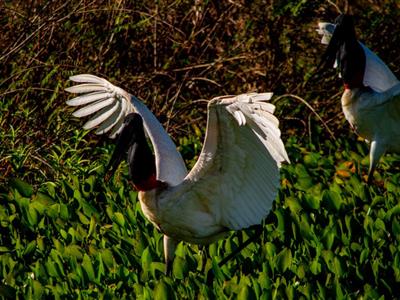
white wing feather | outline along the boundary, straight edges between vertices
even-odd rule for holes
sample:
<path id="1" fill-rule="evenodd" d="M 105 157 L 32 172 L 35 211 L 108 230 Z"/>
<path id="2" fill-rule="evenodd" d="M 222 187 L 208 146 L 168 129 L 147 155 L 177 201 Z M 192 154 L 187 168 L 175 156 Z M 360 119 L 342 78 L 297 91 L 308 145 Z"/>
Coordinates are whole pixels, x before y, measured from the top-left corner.
<path id="1" fill-rule="evenodd" d="M 157 174 L 157 179 L 168 183 L 174 186 L 182 182 L 182 181 L 187 174 L 187 170 L 182 157 L 176 148 L 175 144 L 155 117 L 148 108 L 135 97 L 120 88 L 113 85 L 105 79 L 89 74 L 82 74 L 69 77 L 71 80 L 80 84 L 64 89 L 68 92 L 75 93 L 86 93 L 66 102 L 69 106 L 84 106 L 73 113 L 78 118 L 96 114 L 82 126 L 86 129 L 91 129 L 97 127 L 96 134 L 100 134 L 109 133 L 110 138 L 115 138 L 122 129 L 124 120 L 126 115 L 132 112 L 136 112 L 142 116 L 146 132 L 152 142 L 156 158 Z"/>
<path id="2" fill-rule="evenodd" d="M 363 82 L 365 86 L 369 86 L 374 90 L 378 92 L 383 92 L 388 90 L 399 83 L 399 81 L 386 64 L 373 52 L 367 47 L 363 43 L 359 42 L 363 49 L 366 57 L 366 63 Z M 322 22 L 318 23 L 318 27 L 317 31 L 322 37 L 321 44 L 329 44 L 332 35 L 335 28 L 335 25 L 331 23 Z M 335 67 L 338 65 L 335 61 Z"/>
<path id="3" fill-rule="evenodd" d="M 185 179 L 183 183 L 171 189 L 159 200 L 159 204 L 165 207 L 170 207 L 171 211 L 176 209 L 188 212 L 188 215 L 175 217 L 176 221 L 193 233 L 200 228 L 210 231 L 203 234 L 208 235 L 217 225 L 234 230 L 245 228 L 260 223 L 268 215 L 278 191 L 279 183 L 279 168 L 282 161 L 289 161 L 281 138 L 277 118 L 270 113 L 274 110 L 274 105 L 258 101 L 269 99 L 259 94 L 250 94 L 233 97 L 221 97 L 211 100 L 208 107 L 208 120 L 206 136 L 201 154 L 194 167 Z M 214 217 L 208 218 L 201 218 L 196 214 L 195 207 L 202 210 L 201 215 L 205 216 L 204 211 L 212 213 Z M 170 199 L 180 199 L 185 198 L 177 203 Z M 195 223 L 198 219 L 202 220 L 202 224 Z"/>

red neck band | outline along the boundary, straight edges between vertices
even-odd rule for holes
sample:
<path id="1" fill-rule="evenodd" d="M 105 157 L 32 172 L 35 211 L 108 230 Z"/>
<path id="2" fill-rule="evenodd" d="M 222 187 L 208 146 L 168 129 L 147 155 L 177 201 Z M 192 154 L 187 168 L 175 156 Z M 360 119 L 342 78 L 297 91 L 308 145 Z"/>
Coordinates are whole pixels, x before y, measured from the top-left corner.
<path id="1" fill-rule="evenodd" d="M 147 179 L 135 184 L 133 184 L 136 190 L 141 191 L 146 191 L 151 190 L 157 187 L 159 187 L 161 182 L 156 179 L 156 175 L 154 174 L 147 178 Z"/>

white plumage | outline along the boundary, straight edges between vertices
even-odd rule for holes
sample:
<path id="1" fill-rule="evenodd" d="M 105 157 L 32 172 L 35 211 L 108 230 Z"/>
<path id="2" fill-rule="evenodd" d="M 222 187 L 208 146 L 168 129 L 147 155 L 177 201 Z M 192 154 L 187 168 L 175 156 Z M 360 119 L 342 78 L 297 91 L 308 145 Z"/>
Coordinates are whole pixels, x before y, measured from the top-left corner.
<path id="1" fill-rule="evenodd" d="M 326 43 L 336 50 L 328 55 L 336 55 L 339 65 L 345 66 L 346 78 L 344 78 L 345 90 L 341 98 L 342 108 L 346 118 L 355 132 L 371 144 L 370 151 L 370 164 L 367 181 L 371 181 L 373 173 L 380 157 L 387 151 L 394 152 L 400 152 L 400 137 L 398 128 L 400 127 L 400 82 L 383 61 L 374 53 L 364 45 L 356 40 L 354 32 L 354 28 L 351 17 L 347 15 L 341 15 L 339 25 L 327 23 L 319 23 L 318 33 L 323 35 L 321 43 Z M 336 49 L 330 44 L 333 39 L 335 34 Z M 363 70 L 356 64 L 361 62 L 365 63 Z M 358 82 L 358 77 L 362 73 L 362 82 Z M 361 55 L 354 52 L 361 50 Z M 362 47 L 357 49 L 357 44 Z M 338 26 L 342 27 L 337 31 Z"/>
<path id="2" fill-rule="evenodd" d="M 274 105 L 264 102 L 272 98 L 272 93 L 254 93 L 235 96 L 222 96 L 211 100 L 208 105 L 208 118 L 206 135 L 200 157 L 188 175 L 183 160 L 172 141 L 155 117 L 138 99 L 103 79 L 87 74 L 70 77 L 72 81 L 84 83 L 66 90 L 71 92 L 90 93 L 68 101 L 69 106 L 86 105 L 73 114 L 78 117 L 95 114 L 85 125 L 86 129 L 98 126 L 102 129 L 97 133 L 106 133 L 112 130 L 111 138 L 121 131 L 122 120 L 129 112 L 136 112 L 142 117 L 145 130 L 153 145 L 156 161 L 157 179 L 167 183 L 167 187 L 156 188 L 139 192 L 139 199 L 143 211 L 147 218 L 165 234 L 165 254 L 167 262 L 172 259 L 174 247 L 179 240 L 201 244 L 209 244 L 224 235 L 230 230 L 237 230 L 261 223 L 268 214 L 279 188 L 279 169 L 282 161 L 289 161 L 281 138 L 277 118 L 273 115 Z"/>

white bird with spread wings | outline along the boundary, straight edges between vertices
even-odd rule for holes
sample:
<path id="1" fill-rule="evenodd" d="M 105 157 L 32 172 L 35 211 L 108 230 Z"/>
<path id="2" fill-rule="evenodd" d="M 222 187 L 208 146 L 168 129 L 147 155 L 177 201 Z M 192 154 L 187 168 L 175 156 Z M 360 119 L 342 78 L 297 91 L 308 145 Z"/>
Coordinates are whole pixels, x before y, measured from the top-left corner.
<path id="1" fill-rule="evenodd" d="M 97 128 L 95 133 L 102 134 L 109 133 L 111 138 L 118 137 L 116 147 L 108 167 L 111 174 L 123 159 L 127 159 L 132 183 L 139 191 L 139 199 L 144 214 L 164 235 L 164 253 L 169 271 L 176 246 L 179 241 L 201 244 L 209 244 L 224 236 L 231 230 L 243 229 L 260 223 L 268 215 L 279 188 L 279 171 L 281 163 L 289 160 L 280 136 L 278 119 L 273 115 L 275 105 L 265 102 L 271 98 L 272 93 L 254 93 L 213 98 L 208 104 L 208 118 L 206 134 L 201 154 L 193 169 L 188 173 L 183 160 L 170 137 L 147 107 L 135 97 L 101 78 L 91 75 L 84 74 L 71 77 L 71 80 L 81 84 L 65 89 L 69 92 L 84 94 L 66 102 L 69 106 L 84 106 L 72 114 L 77 117 L 94 116 L 84 125 L 85 129 Z M 150 140 L 153 150 L 148 145 L 146 135 Z"/>

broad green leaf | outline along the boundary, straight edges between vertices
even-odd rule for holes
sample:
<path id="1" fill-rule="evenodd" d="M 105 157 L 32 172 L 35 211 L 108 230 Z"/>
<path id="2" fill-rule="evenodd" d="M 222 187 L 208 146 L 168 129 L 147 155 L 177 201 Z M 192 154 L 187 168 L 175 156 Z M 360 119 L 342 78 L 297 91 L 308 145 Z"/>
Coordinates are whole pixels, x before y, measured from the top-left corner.
<path id="1" fill-rule="evenodd" d="M 96 224 L 96 219 L 94 215 L 92 215 L 90 221 L 89 229 L 88 231 L 87 238 L 88 238 L 95 232 Z"/>
<path id="2" fill-rule="evenodd" d="M 37 212 L 34 207 L 30 204 L 29 205 L 27 211 L 27 215 L 28 221 L 31 226 L 33 226 L 37 225 L 38 221 L 38 217 Z"/>
<path id="3" fill-rule="evenodd" d="M 256 299 L 256 296 L 254 292 L 251 287 L 247 286 L 248 285 L 243 285 L 241 288 L 239 293 L 237 297 L 238 300 L 245 300 Z"/>
<path id="4" fill-rule="evenodd" d="M 33 192 L 33 187 L 28 183 L 18 178 L 13 178 L 9 180 L 9 184 L 12 188 L 16 189 L 19 193 L 21 195 L 24 197 L 30 198 L 32 196 Z"/>
<path id="5" fill-rule="evenodd" d="M 125 227 L 125 219 L 122 213 L 118 212 L 115 212 L 114 214 L 113 221 L 117 223 L 117 224 L 123 228 Z"/>
<path id="6" fill-rule="evenodd" d="M 35 280 L 33 280 L 32 283 L 33 295 L 33 299 L 42 299 L 43 295 L 43 294 L 45 291 L 44 287 L 42 285 L 39 281 Z"/>
<path id="7" fill-rule="evenodd" d="M 34 240 L 30 242 L 26 247 L 24 253 L 24 255 L 26 255 L 30 254 L 35 251 L 36 247 L 37 243 L 36 245 L 36 240 Z"/>
<path id="8" fill-rule="evenodd" d="M 88 277 L 89 280 L 93 282 L 94 280 L 95 282 L 95 274 L 94 270 L 90 257 L 86 254 L 84 254 L 82 263 L 82 267 L 86 273 Z"/>
<path id="9" fill-rule="evenodd" d="M 80 261 L 83 257 L 83 250 L 80 246 L 76 245 L 69 245 L 65 247 L 64 248 L 64 254 L 63 252 L 64 257 L 73 257 Z"/>
<path id="10" fill-rule="evenodd" d="M 174 258 L 173 265 L 173 272 L 174 276 L 178 279 L 184 279 L 186 276 L 189 270 L 188 267 L 188 265 L 185 259 L 179 256 L 177 256 Z"/>
<path id="11" fill-rule="evenodd" d="M 154 300 L 167 300 L 172 299 L 173 295 L 173 293 L 171 289 L 164 281 L 161 281 L 157 283 L 154 290 Z"/>
<path id="12" fill-rule="evenodd" d="M 291 265 L 292 261 L 292 257 L 291 250 L 287 248 L 284 248 L 276 257 L 276 265 L 279 271 L 281 272 L 285 272 Z"/>
<path id="13" fill-rule="evenodd" d="M 282 232 L 285 232 L 285 222 L 284 213 L 283 209 L 277 209 L 273 211 L 277 219 L 277 229 Z"/>
<path id="14" fill-rule="evenodd" d="M 218 264 L 214 257 L 212 259 L 212 271 L 216 279 L 222 281 L 224 280 L 224 276 L 221 269 Z"/>
<path id="15" fill-rule="evenodd" d="M 317 275 L 320 273 L 321 273 L 321 265 L 318 260 L 317 258 L 315 259 L 311 262 L 310 268 L 310 272 L 311 270 L 312 274 Z"/>
<path id="16" fill-rule="evenodd" d="M 343 201 L 341 195 L 334 191 L 329 190 L 325 190 L 323 193 L 323 199 L 328 206 L 333 209 L 337 211 L 339 211 L 342 205 Z"/>
<path id="17" fill-rule="evenodd" d="M 303 198 L 307 206 L 312 209 L 316 210 L 320 209 L 321 195 L 315 196 L 317 195 L 305 194 Z"/>
<path id="18" fill-rule="evenodd" d="M 149 247 L 146 247 L 142 254 L 141 259 L 142 266 L 143 270 L 148 271 L 150 270 L 150 265 L 153 260 L 151 255 L 150 252 Z"/>
<path id="19" fill-rule="evenodd" d="M 285 205 L 290 208 L 291 213 L 296 215 L 297 214 L 302 210 L 302 208 L 298 200 L 299 199 L 297 199 L 293 197 L 287 197 L 285 200 Z"/>

